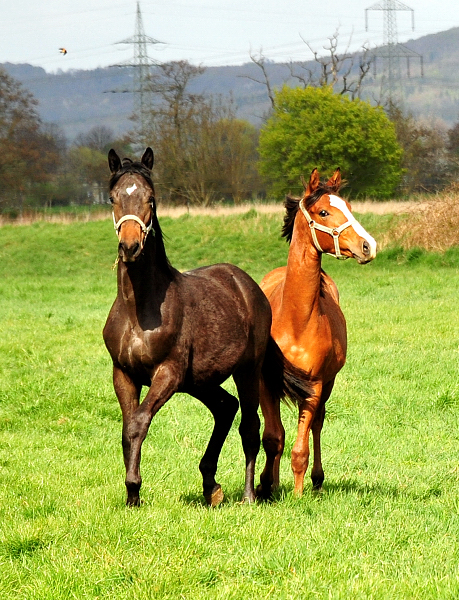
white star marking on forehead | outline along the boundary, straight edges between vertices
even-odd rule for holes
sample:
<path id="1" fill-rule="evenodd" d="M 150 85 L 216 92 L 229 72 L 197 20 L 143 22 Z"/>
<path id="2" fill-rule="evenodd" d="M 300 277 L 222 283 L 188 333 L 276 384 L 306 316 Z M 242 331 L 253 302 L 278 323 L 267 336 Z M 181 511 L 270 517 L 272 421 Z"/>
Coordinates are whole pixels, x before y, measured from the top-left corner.
<path id="1" fill-rule="evenodd" d="M 136 184 L 134 183 L 132 187 L 125 188 L 128 195 L 131 195 L 137 188 Z"/>

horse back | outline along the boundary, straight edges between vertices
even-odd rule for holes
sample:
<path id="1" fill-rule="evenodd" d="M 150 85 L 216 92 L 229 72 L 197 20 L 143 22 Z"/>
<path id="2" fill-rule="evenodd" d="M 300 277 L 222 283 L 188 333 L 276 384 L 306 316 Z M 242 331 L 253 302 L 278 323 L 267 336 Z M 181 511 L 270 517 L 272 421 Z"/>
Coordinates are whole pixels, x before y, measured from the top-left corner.
<path id="1" fill-rule="evenodd" d="M 190 322 L 190 339 L 192 360 L 188 371 L 195 384 L 203 381 L 213 369 L 217 378 L 223 380 L 233 373 L 238 366 L 250 363 L 255 364 L 262 361 L 270 334 L 271 318 L 271 309 L 268 301 L 256 282 L 247 274 L 236 266 L 223 263 L 184 272 L 181 284 L 185 308 L 185 318 Z"/>

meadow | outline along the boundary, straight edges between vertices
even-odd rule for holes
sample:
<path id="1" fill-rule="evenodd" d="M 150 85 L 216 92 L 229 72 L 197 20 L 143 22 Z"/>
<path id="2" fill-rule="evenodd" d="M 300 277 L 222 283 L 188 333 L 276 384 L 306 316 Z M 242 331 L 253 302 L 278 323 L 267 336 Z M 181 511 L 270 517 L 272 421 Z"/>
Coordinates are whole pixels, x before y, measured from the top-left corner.
<path id="1" fill-rule="evenodd" d="M 339 376 L 328 407 L 323 436 L 324 493 L 313 496 L 308 472 L 304 497 L 294 498 L 289 456 L 296 434 L 296 411 L 285 406 L 282 415 L 287 434 L 285 454 L 281 466 L 281 486 L 272 502 L 241 505 L 244 463 L 236 419 L 222 452 L 217 477 L 226 494 L 224 504 L 209 510 L 203 502 L 198 464 L 211 433 L 211 415 L 196 399 L 176 394 L 154 419 L 142 450 L 142 507 L 126 509 L 121 441 L 121 415 L 111 382 L 111 363 L 100 334 L 116 291 L 115 259 L 117 243 L 110 220 L 67 224 L 39 222 L 28 226 L 2 226 L 0 253 L 0 597 L 4 600 L 123 599 L 243 600 L 248 599 L 455 599 L 459 597 L 459 320 L 458 315 L 459 247 L 442 254 L 387 246 L 369 266 L 324 257 L 324 267 L 338 284 L 349 333 L 348 362 Z M 183 270 L 219 261 L 234 262 L 258 280 L 270 269 L 285 264 L 288 246 L 279 236 L 281 216 L 250 211 L 236 216 L 160 218 L 171 264 Z M 394 221 L 392 215 L 360 214 L 361 223 L 376 237 L 386 236 Z M 256 474 L 261 472 L 264 456 L 261 449 Z"/>

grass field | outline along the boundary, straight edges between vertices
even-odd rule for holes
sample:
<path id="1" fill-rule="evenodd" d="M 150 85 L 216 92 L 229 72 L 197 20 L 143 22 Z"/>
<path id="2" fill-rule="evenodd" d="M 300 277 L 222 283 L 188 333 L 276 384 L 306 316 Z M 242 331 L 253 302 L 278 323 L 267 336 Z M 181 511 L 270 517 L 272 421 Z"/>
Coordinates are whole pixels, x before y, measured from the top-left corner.
<path id="1" fill-rule="evenodd" d="M 121 452 L 121 415 L 111 384 L 111 364 L 100 333 L 115 295 L 116 277 L 112 269 L 117 243 L 110 221 L 68 224 L 37 223 L 26 227 L 1 227 L 0 268 L 0 594 L 1 600 L 122 599 L 371 599 L 455 599 L 459 597 L 459 319 L 458 314 L 459 248 L 442 255 L 386 249 L 368 266 L 324 258 L 324 266 L 338 284 L 349 330 L 349 361 L 339 376 L 330 401 L 323 434 L 324 494 L 312 496 L 309 477 L 303 498 L 293 498 L 289 457 L 296 431 L 296 414 L 284 407 L 283 418 L 287 432 L 286 451 L 281 468 L 281 488 L 272 504 L 241 505 L 244 463 L 236 421 L 221 454 L 218 476 L 227 500 L 215 511 L 204 507 L 198 465 L 212 428 L 211 415 L 197 400 L 177 394 L 156 416 L 142 450 L 143 504 L 138 510 L 125 508 L 124 469 Z M 182 270 L 222 260 L 236 263 L 259 280 L 265 272 L 286 262 L 287 246 L 279 237 L 280 215 L 260 215 L 253 211 L 238 216 L 163 218 L 162 223 L 172 264 Z M 377 238 L 391 226 L 392 216 L 365 214 L 360 221 Z M 256 472 L 261 472 L 264 457 L 261 451 Z"/>

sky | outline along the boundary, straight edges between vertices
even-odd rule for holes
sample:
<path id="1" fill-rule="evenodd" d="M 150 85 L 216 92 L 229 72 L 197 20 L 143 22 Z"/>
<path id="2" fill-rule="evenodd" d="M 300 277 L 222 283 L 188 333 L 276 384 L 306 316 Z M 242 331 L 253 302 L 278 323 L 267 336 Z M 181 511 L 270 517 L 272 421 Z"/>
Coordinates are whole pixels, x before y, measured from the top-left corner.
<path id="1" fill-rule="evenodd" d="M 293 60 L 309 60 L 313 57 L 305 42 L 321 55 L 330 38 L 338 31 L 339 51 L 356 50 L 367 44 L 374 47 L 383 43 L 383 10 L 368 10 L 368 31 L 365 26 L 365 9 L 384 5 L 384 0 L 322 0 L 180 0 L 139 0 L 145 34 L 158 42 L 148 46 L 148 54 L 151 59 L 161 62 L 184 60 L 205 66 L 239 65 L 250 61 L 250 54 L 258 55 L 261 51 L 266 58 L 278 62 Z M 0 0 L 0 63 L 25 63 L 42 67 L 49 73 L 79 69 L 91 69 L 132 62 L 135 50 L 131 44 L 117 43 L 134 36 L 136 19 L 136 0 L 25 0 Z M 404 3 L 394 0 L 396 6 L 413 9 L 415 28 L 413 32 L 410 10 L 396 10 L 397 38 L 400 43 L 459 26 L 459 2 L 455 0 L 420 0 Z M 58 51 L 61 46 L 68 50 L 65 56 Z"/>

